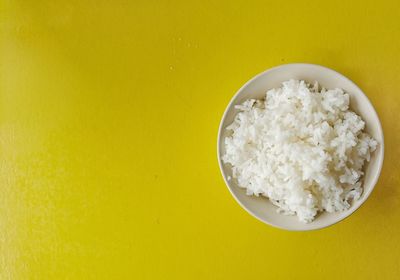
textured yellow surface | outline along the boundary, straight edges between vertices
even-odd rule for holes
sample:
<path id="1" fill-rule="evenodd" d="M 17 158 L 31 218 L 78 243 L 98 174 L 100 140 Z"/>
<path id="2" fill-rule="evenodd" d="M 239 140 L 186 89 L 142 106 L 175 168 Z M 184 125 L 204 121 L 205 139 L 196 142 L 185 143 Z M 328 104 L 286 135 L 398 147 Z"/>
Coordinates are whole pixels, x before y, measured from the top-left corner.
<path id="1" fill-rule="evenodd" d="M 400 279 L 400 195 L 399 186 L 400 126 L 398 120 L 400 108 L 400 6 L 396 1 L 171 1 L 2 1 L 0 8 L 1 47 L 0 86 L 0 279 L 370 279 Z M 229 193 L 219 173 L 216 157 L 217 128 L 225 106 L 238 88 L 252 76 L 270 67 L 289 62 L 311 62 L 333 68 L 354 80 L 367 94 L 380 116 L 385 134 L 387 154 L 380 180 L 368 202 L 347 220 L 321 231 L 299 233 L 287 232 L 264 225 L 242 210 Z"/>

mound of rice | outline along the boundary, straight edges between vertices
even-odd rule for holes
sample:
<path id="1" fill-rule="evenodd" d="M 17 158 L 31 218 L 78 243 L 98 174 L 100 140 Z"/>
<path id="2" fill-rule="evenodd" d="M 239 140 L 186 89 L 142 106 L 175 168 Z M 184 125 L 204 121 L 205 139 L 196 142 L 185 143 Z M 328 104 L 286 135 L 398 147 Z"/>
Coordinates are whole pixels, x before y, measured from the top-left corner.
<path id="1" fill-rule="evenodd" d="M 363 131 L 366 123 L 360 117 L 349 109 L 349 95 L 339 88 L 319 91 L 317 82 L 312 86 L 303 81 L 291 80 L 282 83 L 282 87 L 269 90 L 266 94 L 265 100 L 248 100 L 235 108 L 239 110 L 233 123 L 226 128 L 230 131 L 230 136 L 225 138 L 225 152 L 222 162 L 231 164 L 233 178 L 237 180 L 239 186 L 246 189 L 248 195 L 265 196 L 278 207 L 278 212 L 289 215 L 297 215 L 300 221 L 308 223 L 312 221 L 320 211 L 334 212 L 348 209 L 353 201 L 359 199 L 362 193 L 362 170 L 365 160 L 369 161 L 370 155 L 376 148 L 377 142 Z"/>

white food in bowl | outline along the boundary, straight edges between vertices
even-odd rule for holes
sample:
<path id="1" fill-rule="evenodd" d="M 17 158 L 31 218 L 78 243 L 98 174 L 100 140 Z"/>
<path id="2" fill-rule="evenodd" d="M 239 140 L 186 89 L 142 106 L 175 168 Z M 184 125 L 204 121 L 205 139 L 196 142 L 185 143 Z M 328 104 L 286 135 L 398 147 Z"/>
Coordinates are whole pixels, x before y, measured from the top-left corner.
<path id="1" fill-rule="evenodd" d="M 362 193 L 363 162 L 370 160 L 370 153 L 376 149 L 377 142 L 363 131 L 365 124 L 361 117 L 349 109 L 349 95 L 339 88 L 319 91 L 317 85 L 311 86 L 300 80 L 291 80 L 283 83 L 281 88 L 273 89 L 267 92 L 265 100 L 250 99 L 235 107 L 239 110 L 233 123 L 226 128 L 232 133 L 225 138 L 225 153 L 222 160 L 232 165 L 232 177 L 237 181 L 239 187 L 246 188 L 248 195 L 262 195 L 268 197 L 282 213 L 292 215 L 296 214 L 301 222 L 311 222 L 319 212 L 336 212 L 348 209 L 353 201 L 359 199 Z"/>

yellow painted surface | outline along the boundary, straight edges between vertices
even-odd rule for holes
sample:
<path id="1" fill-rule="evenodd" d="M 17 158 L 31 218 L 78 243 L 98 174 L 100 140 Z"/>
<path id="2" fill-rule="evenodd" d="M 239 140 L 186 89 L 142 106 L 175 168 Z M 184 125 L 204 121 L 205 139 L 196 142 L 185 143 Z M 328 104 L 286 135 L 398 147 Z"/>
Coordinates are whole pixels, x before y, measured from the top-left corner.
<path id="1" fill-rule="evenodd" d="M 0 279 L 332 279 L 400 279 L 400 147 L 400 19 L 399 1 L 66 1 L 36 1 L 1 1 L 0 10 Z M 384 128 L 387 151 L 382 175 L 374 193 L 363 207 L 348 219 L 332 227 L 315 232 L 293 233 L 272 228 L 251 217 L 232 198 L 222 180 L 216 160 L 216 142 L 218 123 L 227 103 L 238 88 L 254 75 L 270 67 L 289 62 L 311 62 L 333 68 L 353 79 L 367 94 L 380 116 Z"/>

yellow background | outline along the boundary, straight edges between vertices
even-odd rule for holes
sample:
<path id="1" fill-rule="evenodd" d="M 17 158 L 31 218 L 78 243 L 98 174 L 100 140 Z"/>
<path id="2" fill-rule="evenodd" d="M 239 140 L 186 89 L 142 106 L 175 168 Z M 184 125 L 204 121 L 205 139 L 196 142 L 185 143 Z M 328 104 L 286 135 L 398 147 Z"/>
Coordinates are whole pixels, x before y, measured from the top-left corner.
<path id="1" fill-rule="evenodd" d="M 400 5 L 396 1 L 102 1 L 2 1 L 0 7 L 0 107 L 0 279 L 400 279 L 400 193 L 399 189 L 400 95 Z M 257 73 L 274 66 L 292 62 L 318 63 L 337 70 L 354 80 L 367 94 L 380 116 L 385 131 L 386 157 L 380 180 L 368 202 L 347 220 L 324 230 L 299 233 L 282 231 L 263 224 L 250 216 L 234 201 L 224 184 L 217 165 L 216 142 L 218 124 L 227 103 L 239 87 Z"/>

